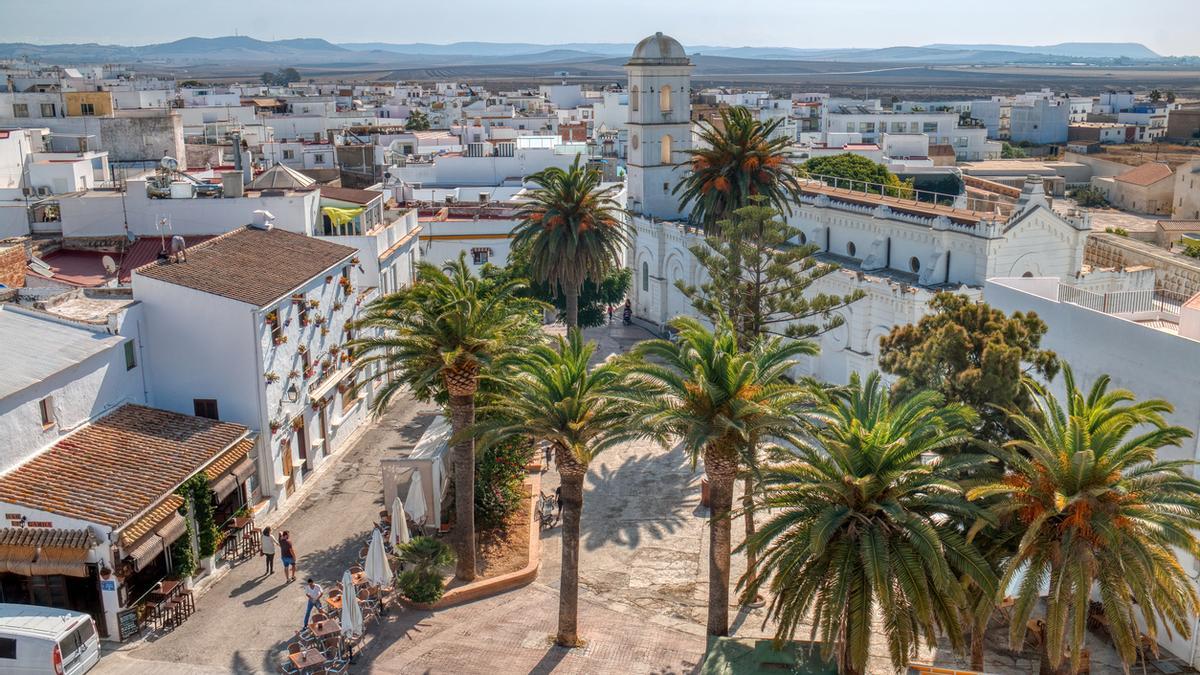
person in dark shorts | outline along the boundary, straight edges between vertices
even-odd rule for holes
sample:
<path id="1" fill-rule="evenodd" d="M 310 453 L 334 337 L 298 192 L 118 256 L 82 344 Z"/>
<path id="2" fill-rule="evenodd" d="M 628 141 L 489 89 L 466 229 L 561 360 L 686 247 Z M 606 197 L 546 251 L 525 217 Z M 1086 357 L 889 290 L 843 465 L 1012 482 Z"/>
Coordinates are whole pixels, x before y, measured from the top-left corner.
<path id="1" fill-rule="evenodd" d="M 285 574 L 285 582 L 290 581 L 295 581 L 296 575 L 296 559 L 294 547 L 288 531 L 281 532 L 279 541 L 281 558 Z"/>

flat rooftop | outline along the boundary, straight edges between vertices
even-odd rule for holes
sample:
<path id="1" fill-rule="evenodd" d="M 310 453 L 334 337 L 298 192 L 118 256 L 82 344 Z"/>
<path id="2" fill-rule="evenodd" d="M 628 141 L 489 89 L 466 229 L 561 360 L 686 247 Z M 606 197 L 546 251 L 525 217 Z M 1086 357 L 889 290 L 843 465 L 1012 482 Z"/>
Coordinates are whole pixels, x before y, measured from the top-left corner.
<path id="1" fill-rule="evenodd" d="M 44 313 L 0 304 L 0 371 L 6 375 L 0 379 L 0 399 L 32 386 L 89 358 L 124 342 L 125 338 L 60 321 Z"/>

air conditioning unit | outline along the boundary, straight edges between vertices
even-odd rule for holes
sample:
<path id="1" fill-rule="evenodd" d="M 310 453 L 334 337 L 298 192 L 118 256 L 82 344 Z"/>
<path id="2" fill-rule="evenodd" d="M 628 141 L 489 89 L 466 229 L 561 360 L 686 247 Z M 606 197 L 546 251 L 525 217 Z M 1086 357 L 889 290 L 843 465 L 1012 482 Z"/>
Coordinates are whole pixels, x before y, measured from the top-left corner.
<path id="1" fill-rule="evenodd" d="M 48 196 L 52 194 L 51 188 L 47 186 L 38 186 L 37 189 L 37 196 Z"/>
<path id="2" fill-rule="evenodd" d="M 22 192 L 23 196 L 28 197 L 35 196 L 36 192 L 33 187 L 23 187 Z"/>

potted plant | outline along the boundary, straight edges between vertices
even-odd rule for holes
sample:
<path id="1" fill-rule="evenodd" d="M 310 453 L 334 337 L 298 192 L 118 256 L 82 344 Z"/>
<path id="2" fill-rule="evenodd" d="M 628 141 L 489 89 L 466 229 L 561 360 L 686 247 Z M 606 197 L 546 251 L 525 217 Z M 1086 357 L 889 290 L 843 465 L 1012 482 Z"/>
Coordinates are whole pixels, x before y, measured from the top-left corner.
<path id="1" fill-rule="evenodd" d="M 289 379 L 295 378 L 299 377 L 301 373 L 300 372 L 299 370 L 294 369 L 290 371 L 289 371 L 288 375 Z"/>
<path id="2" fill-rule="evenodd" d="M 280 335 L 275 337 L 273 341 L 274 345 L 279 346 L 287 343 L 289 338 L 285 335 Z"/>
<path id="3" fill-rule="evenodd" d="M 291 426 L 293 430 L 299 430 L 303 428 L 304 422 L 302 415 L 297 415 L 292 421 Z"/>
<path id="4" fill-rule="evenodd" d="M 276 382 L 281 378 L 278 374 L 272 371 L 265 373 L 265 379 L 267 383 L 272 383 Z"/>
<path id="5" fill-rule="evenodd" d="M 270 432 L 273 434 L 277 433 L 283 426 L 281 421 L 277 420 L 271 420 L 269 424 L 270 426 Z"/>
<path id="6" fill-rule="evenodd" d="M 327 326 L 322 326 L 320 330 L 321 337 L 322 336 L 326 336 L 329 334 L 329 330 Z"/>
<path id="7" fill-rule="evenodd" d="M 308 352 L 308 348 L 306 345 L 302 344 L 297 347 L 297 352 L 302 355 L 307 353 Z"/>
<path id="8" fill-rule="evenodd" d="M 355 256 L 351 258 L 350 262 L 353 264 L 359 264 L 361 259 L 357 256 Z"/>
<path id="9" fill-rule="evenodd" d="M 265 315 L 265 319 L 268 324 L 275 324 L 278 320 L 278 315 L 276 311 L 272 311 Z"/>
<path id="10" fill-rule="evenodd" d="M 344 304 L 340 302 L 335 302 L 332 306 L 332 310 L 336 312 L 336 311 L 340 311 L 344 306 Z"/>
<path id="11" fill-rule="evenodd" d="M 431 606 L 443 597 L 445 589 L 443 570 L 453 564 L 455 559 L 453 550 L 441 540 L 432 537 L 418 536 L 400 547 L 400 557 L 407 568 L 397 576 L 397 585 L 402 596 L 415 606 Z"/>
<path id="12" fill-rule="evenodd" d="M 325 282 L 326 284 L 331 283 L 333 279 L 333 275 L 327 275 L 325 278 Z"/>
<path id="13" fill-rule="evenodd" d="M 317 299 L 312 299 L 308 301 L 308 307 L 315 309 L 319 308 L 321 302 Z"/>

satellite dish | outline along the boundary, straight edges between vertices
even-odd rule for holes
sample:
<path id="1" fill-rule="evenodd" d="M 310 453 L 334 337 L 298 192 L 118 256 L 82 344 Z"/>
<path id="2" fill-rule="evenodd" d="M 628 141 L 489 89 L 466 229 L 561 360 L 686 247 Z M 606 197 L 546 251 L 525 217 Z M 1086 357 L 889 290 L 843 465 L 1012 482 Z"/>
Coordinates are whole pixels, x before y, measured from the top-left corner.
<path id="1" fill-rule="evenodd" d="M 169 156 L 164 156 L 160 161 L 160 166 L 169 171 L 176 171 L 179 165 L 178 160 Z"/>
<path id="2" fill-rule="evenodd" d="M 111 256 L 106 255 L 101 258 L 102 265 L 106 272 L 111 275 L 116 274 L 118 270 L 117 264 Z"/>

